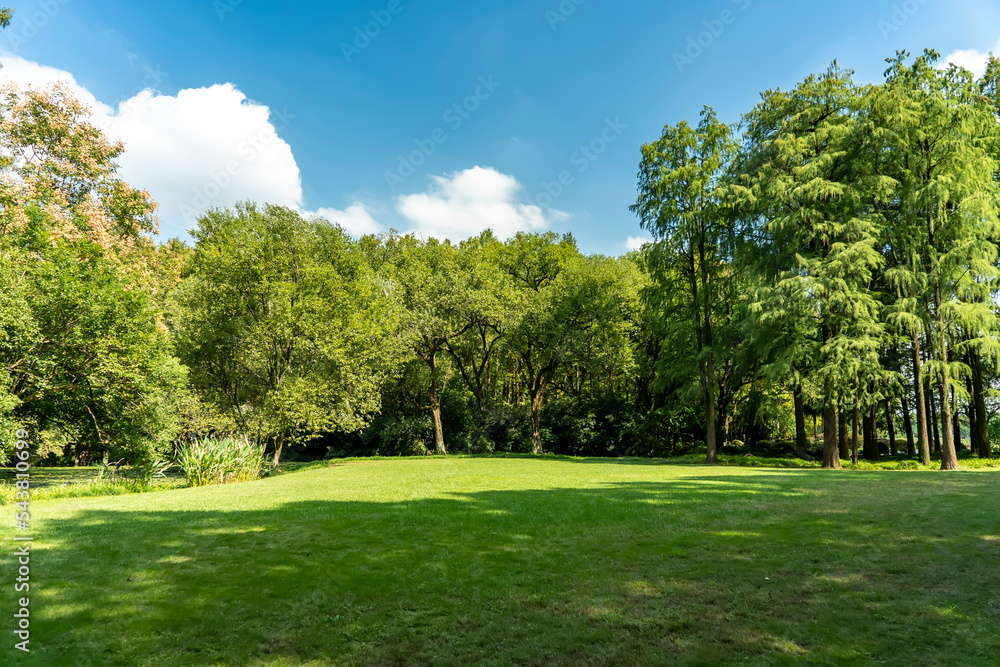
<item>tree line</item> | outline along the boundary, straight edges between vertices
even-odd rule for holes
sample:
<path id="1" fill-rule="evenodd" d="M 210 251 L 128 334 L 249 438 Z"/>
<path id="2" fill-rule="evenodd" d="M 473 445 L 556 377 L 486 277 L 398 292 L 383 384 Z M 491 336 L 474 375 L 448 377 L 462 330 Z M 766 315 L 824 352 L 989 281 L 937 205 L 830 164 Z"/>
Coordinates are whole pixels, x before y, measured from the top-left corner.
<path id="1" fill-rule="evenodd" d="M 519 452 L 612 456 L 659 456 L 701 450 L 710 464 L 723 452 L 775 452 L 820 459 L 834 469 L 849 457 L 907 454 L 952 470 L 964 445 L 977 457 L 991 457 L 998 353 L 995 282 L 997 267 L 1000 62 L 991 58 L 985 77 L 938 65 L 936 52 L 896 54 L 879 85 L 859 85 L 837 64 L 787 90 L 768 90 L 738 124 L 726 125 L 707 107 L 696 125 L 680 122 L 641 149 L 634 213 L 655 239 L 640 251 L 617 257 L 583 254 L 571 235 L 521 233 L 504 241 L 487 232 L 457 244 L 392 232 L 353 239 L 335 224 L 283 207 L 249 202 L 205 213 L 192 233 L 193 243 L 153 242 L 156 203 L 118 178 L 116 160 L 125 148 L 105 139 L 66 90 L 8 91 L 0 108 L 0 235 L 0 441 L 9 453 L 16 427 L 28 427 L 51 462 L 85 461 L 106 456 L 142 461 L 205 434 L 244 434 L 269 444 L 275 466 L 288 454 L 322 456 Z"/>
<path id="2" fill-rule="evenodd" d="M 659 140 L 643 147 L 636 214 L 660 240 L 649 253 L 649 266 L 660 289 L 664 317 L 679 317 L 678 334 L 693 347 L 706 420 L 707 460 L 715 461 L 720 429 L 733 410 L 727 368 L 750 356 L 751 380 L 776 382 L 794 397 L 797 450 L 804 451 L 806 407 L 823 414 L 823 467 L 839 468 L 851 442 L 855 461 L 860 419 L 866 458 L 878 458 L 877 424 L 881 413 L 892 441 L 900 413 L 907 433 L 907 448 L 929 465 L 932 443 L 941 453 L 943 470 L 958 468 L 956 444 L 961 442 L 960 408 L 965 403 L 973 451 L 990 457 L 987 367 L 996 367 L 996 312 L 998 169 L 999 62 L 991 57 L 985 76 L 978 80 L 962 67 L 937 67 L 939 55 L 929 50 L 914 59 L 901 52 L 889 61 L 882 85 L 859 85 L 836 64 L 787 91 L 768 90 L 736 129 L 722 123 L 706 108 L 696 128 L 684 123 L 666 128 Z"/>

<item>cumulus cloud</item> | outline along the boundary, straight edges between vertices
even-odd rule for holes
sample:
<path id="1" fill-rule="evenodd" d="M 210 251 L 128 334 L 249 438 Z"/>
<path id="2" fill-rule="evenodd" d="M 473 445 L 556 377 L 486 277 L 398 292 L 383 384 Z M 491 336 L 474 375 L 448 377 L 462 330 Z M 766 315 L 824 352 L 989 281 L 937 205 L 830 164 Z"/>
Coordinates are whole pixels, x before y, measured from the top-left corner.
<path id="1" fill-rule="evenodd" d="M 643 245 L 652 242 L 652 238 L 647 236 L 641 237 L 637 237 L 629 236 L 626 241 L 625 245 L 629 251 L 636 251 L 641 249 Z"/>
<path id="2" fill-rule="evenodd" d="M 289 145 L 277 135 L 293 117 L 251 100 L 231 83 L 178 91 L 178 95 L 164 95 L 146 89 L 114 107 L 101 102 L 68 72 L 32 62 L 11 54 L 0 54 L 0 80 L 23 86 L 43 87 L 62 80 L 93 110 L 94 122 L 110 137 L 124 141 L 127 150 L 120 160 L 122 177 L 133 186 L 147 189 L 160 205 L 161 236 L 178 236 L 195 226 L 196 218 L 208 208 L 229 206 L 245 198 L 299 208 L 303 199 L 300 172 Z"/>
<path id="3" fill-rule="evenodd" d="M 958 50 L 946 56 L 942 60 L 942 66 L 946 68 L 949 63 L 968 69 L 979 78 L 985 74 L 990 52 L 981 52 L 975 49 Z M 1000 40 L 990 51 L 995 55 L 1000 55 Z"/>
<path id="4" fill-rule="evenodd" d="M 330 208 L 320 208 L 315 214 L 339 225 L 353 237 L 358 237 L 368 234 L 377 234 L 385 231 L 384 227 L 376 220 L 368 209 L 363 203 L 355 202 L 343 211 Z"/>
<path id="5" fill-rule="evenodd" d="M 428 192 L 398 197 L 397 210 L 413 227 L 410 231 L 426 236 L 459 241 L 476 235 L 491 228 L 498 238 L 510 238 L 518 232 L 532 232 L 547 229 L 551 219 L 561 219 L 563 214 L 557 211 L 543 211 L 542 207 L 518 202 L 517 196 L 522 186 L 513 176 L 500 173 L 494 169 L 477 166 L 454 174 L 433 177 L 434 183 Z"/>

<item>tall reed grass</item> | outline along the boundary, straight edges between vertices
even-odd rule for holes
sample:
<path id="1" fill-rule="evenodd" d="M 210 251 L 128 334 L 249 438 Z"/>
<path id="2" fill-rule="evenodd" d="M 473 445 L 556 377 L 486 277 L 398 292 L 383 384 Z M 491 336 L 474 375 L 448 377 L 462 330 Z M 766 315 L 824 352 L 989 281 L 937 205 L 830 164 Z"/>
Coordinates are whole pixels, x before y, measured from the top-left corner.
<path id="1" fill-rule="evenodd" d="M 256 442 L 246 437 L 227 437 L 223 438 L 207 438 L 194 441 L 182 447 L 178 453 L 177 464 L 182 468 L 187 484 L 193 487 L 255 480 L 260 478 L 264 471 L 266 462 L 263 443 Z"/>

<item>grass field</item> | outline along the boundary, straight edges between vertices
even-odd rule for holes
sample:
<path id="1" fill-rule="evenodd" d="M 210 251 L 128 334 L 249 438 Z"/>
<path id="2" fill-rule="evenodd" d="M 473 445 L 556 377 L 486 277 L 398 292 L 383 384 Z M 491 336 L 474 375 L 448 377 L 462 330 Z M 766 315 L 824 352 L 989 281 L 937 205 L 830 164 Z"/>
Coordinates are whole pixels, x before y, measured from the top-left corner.
<path id="1" fill-rule="evenodd" d="M 32 654 L 14 656 L 12 586 L 4 585 L 5 646 L 0 647 L 0 664 L 74 665 L 629 664 L 777 664 L 807 661 L 832 664 L 995 665 L 1000 654 L 1000 472 L 877 472 L 719 468 L 614 460 L 426 458 L 347 463 L 243 484 L 120 496 L 47 500 L 32 504 L 35 542 L 31 564 Z M 13 507 L 0 535 L 10 546 Z M 8 582 L 15 575 L 12 557 L 4 559 Z"/>

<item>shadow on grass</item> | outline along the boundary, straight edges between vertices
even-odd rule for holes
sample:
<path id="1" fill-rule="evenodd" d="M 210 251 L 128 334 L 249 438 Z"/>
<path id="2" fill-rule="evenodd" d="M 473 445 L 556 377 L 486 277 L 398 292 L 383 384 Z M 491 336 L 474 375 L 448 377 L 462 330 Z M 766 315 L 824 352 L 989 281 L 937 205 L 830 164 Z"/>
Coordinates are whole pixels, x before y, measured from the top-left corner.
<path id="1" fill-rule="evenodd" d="M 874 484 L 877 476 L 829 478 L 790 470 L 762 475 L 706 475 L 673 481 L 613 483 L 599 488 L 471 492 L 402 502 L 292 501 L 267 510 L 138 512 L 85 509 L 68 518 L 48 521 L 32 575 L 34 664 L 247 664 L 527 664 L 772 663 L 798 661 L 916 664 L 986 664 L 1000 652 L 999 621 L 1000 541 L 996 510 L 975 512 L 966 495 L 977 496 L 980 507 L 996 508 L 1000 495 L 996 478 L 972 474 L 937 484 L 932 473 L 912 473 L 897 484 Z"/>

